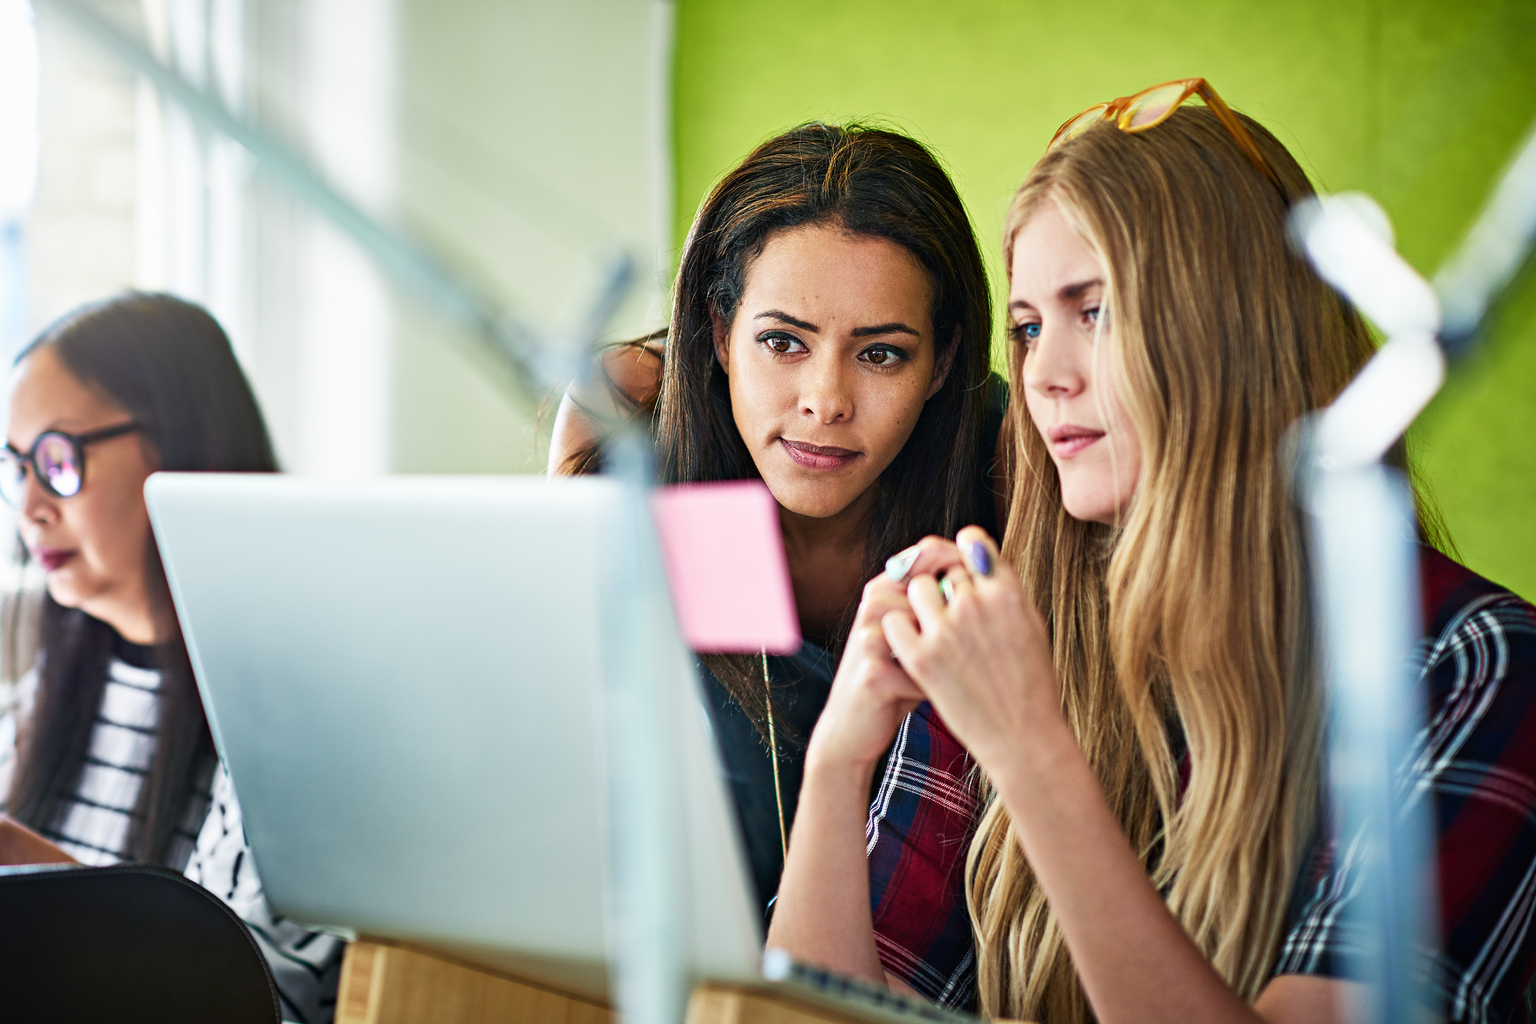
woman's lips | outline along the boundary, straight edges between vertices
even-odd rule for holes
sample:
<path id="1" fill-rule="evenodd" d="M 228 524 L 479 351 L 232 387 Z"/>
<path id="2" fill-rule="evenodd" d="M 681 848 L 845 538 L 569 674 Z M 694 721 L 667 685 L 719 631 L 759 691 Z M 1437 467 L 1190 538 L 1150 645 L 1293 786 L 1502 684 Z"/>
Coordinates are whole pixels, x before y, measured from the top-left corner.
<path id="1" fill-rule="evenodd" d="M 1068 424 L 1048 428 L 1047 437 L 1053 454 L 1058 458 L 1071 458 L 1090 446 L 1105 435 L 1104 431 Z"/>
<path id="2" fill-rule="evenodd" d="M 860 452 L 837 447 L 813 445 L 779 438 L 780 442 L 791 459 L 804 468 L 818 470 L 837 470 L 847 466 L 860 456 Z"/>
<path id="3" fill-rule="evenodd" d="M 39 548 L 34 551 L 34 555 L 45 572 L 53 572 L 61 567 L 74 557 L 75 552 L 71 550 L 44 548 Z"/>

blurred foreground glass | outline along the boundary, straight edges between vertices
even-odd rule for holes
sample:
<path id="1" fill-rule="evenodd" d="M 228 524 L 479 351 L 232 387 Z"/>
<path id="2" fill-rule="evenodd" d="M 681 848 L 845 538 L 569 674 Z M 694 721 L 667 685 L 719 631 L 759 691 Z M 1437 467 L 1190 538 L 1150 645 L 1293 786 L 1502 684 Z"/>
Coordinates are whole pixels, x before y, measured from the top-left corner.
<path id="1" fill-rule="evenodd" d="M 22 454 L 8 442 L 0 450 L 0 497 L 13 508 L 21 508 L 27 469 L 29 465 L 43 489 L 56 498 L 67 499 L 76 496 L 83 488 L 85 467 L 85 449 L 87 445 L 124 435 L 139 430 L 139 423 L 129 422 L 78 435 L 56 431 L 46 431 L 39 435 L 28 452 Z"/>
<path id="2" fill-rule="evenodd" d="M 1197 94 L 1227 130 L 1250 161 L 1284 193 L 1284 186 L 1242 123 L 1203 77 L 1170 81 L 1153 86 L 1131 95 L 1093 106 L 1062 124 L 1047 147 L 1047 153 L 1101 121 L 1108 121 L 1127 134 L 1145 131 L 1166 121 L 1178 107 Z"/>

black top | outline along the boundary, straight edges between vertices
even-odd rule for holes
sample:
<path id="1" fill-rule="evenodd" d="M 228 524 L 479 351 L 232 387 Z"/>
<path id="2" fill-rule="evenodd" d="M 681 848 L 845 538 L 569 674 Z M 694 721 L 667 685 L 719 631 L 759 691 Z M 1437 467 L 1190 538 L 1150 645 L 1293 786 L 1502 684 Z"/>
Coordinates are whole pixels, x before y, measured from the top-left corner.
<path id="1" fill-rule="evenodd" d="M 773 775 L 773 757 L 769 745 L 745 710 L 701 662 L 700 669 L 715 737 L 734 800 L 760 908 L 765 911 L 776 893 L 783 866 L 782 845 Z M 806 743 L 829 695 L 836 664 L 830 652 L 806 641 L 793 656 L 768 656 L 774 698 L 774 720 L 786 836 L 791 828 L 803 775 Z"/>
<path id="2" fill-rule="evenodd" d="M 126 640 L 114 632 L 113 639 L 113 652 L 116 657 L 130 666 L 143 669 L 159 669 L 161 665 L 157 663 L 155 647 L 134 643 Z"/>
<path id="3" fill-rule="evenodd" d="M 774 786 L 772 752 L 752 719 L 702 662 L 699 668 L 724 769 L 731 788 L 757 895 L 765 914 L 776 893 L 784 864 Z M 807 641 L 795 655 L 767 657 L 774 698 L 774 722 L 779 751 L 779 772 L 786 834 L 791 830 L 803 775 L 806 742 L 828 698 L 837 663 L 831 652 Z M 996 373 L 989 375 L 990 392 L 978 455 L 979 523 L 995 537 L 997 533 L 993 492 L 997 440 L 1002 426 L 1008 398 L 1007 384 Z"/>

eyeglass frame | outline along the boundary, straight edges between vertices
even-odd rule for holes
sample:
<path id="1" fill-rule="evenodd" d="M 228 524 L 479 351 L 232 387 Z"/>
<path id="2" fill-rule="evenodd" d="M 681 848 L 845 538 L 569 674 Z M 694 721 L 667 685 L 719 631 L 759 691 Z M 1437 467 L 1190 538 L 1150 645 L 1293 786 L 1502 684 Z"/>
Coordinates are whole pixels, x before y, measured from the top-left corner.
<path id="1" fill-rule="evenodd" d="M 1285 196 L 1286 188 L 1246 127 L 1204 77 L 1169 80 L 1107 102 L 1093 105 L 1064 122 L 1056 131 L 1046 149 L 1047 153 L 1084 131 L 1094 122 L 1090 121 L 1080 131 L 1067 134 L 1068 129 L 1096 111 L 1102 111 L 1101 120 L 1110 122 L 1121 131 L 1130 134 L 1146 131 L 1163 123 L 1192 97 L 1198 94 L 1248 158 Z M 1175 85 L 1183 87 L 1183 91 L 1178 100 L 1170 105 L 1162 115 L 1149 123 L 1135 126 L 1124 123 L 1136 100 L 1154 91 Z"/>
<path id="2" fill-rule="evenodd" d="M 88 445 L 126 435 L 143 429 L 138 421 L 128 421 L 81 434 L 73 434 L 59 430 L 49 430 L 39 433 L 28 451 L 24 454 L 7 441 L 0 449 L 15 459 L 19 471 L 18 484 L 24 481 L 26 468 L 30 467 L 33 476 L 46 493 L 60 500 L 68 500 L 80 494 L 84 487 L 86 463 L 85 450 Z M 73 457 L 78 466 L 79 488 L 69 495 L 59 493 L 39 467 L 36 460 L 36 454 L 43 441 L 50 436 L 61 437 L 70 444 Z M 0 495 L 12 508 L 20 508 L 22 504 L 19 491 L 14 502 L 4 492 L 6 487 L 0 482 Z"/>

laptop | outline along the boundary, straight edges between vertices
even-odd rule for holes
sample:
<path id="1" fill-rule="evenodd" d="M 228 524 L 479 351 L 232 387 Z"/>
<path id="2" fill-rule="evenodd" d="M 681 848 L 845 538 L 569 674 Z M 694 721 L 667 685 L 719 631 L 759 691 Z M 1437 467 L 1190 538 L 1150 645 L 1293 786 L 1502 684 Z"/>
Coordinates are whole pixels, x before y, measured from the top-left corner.
<path id="1" fill-rule="evenodd" d="M 389 477 L 363 481 L 330 481 L 264 474 L 158 473 L 145 486 L 150 516 L 214 738 L 240 799 L 249 844 L 273 912 L 310 926 L 415 943 L 572 995 L 611 1003 L 610 847 L 604 674 L 631 669 L 609 638 L 627 633 L 615 615 L 636 605 L 624 588 L 654 587 L 666 602 L 662 573 L 624 576 L 636 534 L 620 484 L 602 477 Z M 644 655 L 661 676 L 684 778 L 687 923 L 681 958 L 694 979 L 764 985 L 762 934 L 737 827 L 690 654 L 669 617 L 645 631 Z M 780 977 L 848 994 L 843 982 L 780 968 Z M 874 993 L 874 1003 L 897 1005 L 907 1001 Z"/>

